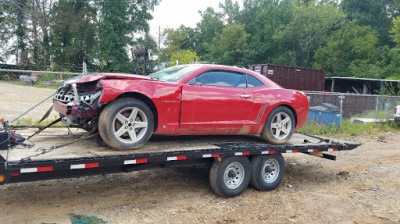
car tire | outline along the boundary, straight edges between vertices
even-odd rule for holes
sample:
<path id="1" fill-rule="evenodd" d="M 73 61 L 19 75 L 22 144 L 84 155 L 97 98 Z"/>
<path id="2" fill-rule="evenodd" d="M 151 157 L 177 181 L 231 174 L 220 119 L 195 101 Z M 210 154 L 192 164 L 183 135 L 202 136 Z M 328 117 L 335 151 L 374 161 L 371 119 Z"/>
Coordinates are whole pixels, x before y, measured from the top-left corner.
<path id="1" fill-rule="evenodd" d="M 137 99 L 131 98 L 122 98 L 114 101 L 107 105 L 101 113 L 99 118 L 98 129 L 101 137 L 106 144 L 116 150 L 122 151 L 141 148 L 146 143 L 153 133 L 154 127 L 154 117 L 150 108 L 143 102 Z"/>
<path id="2" fill-rule="evenodd" d="M 295 120 L 294 116 L 292 112 L 289 108 L 283 106 L 279 106 L 272 110 L 269 114 L 264 125 L 264 127 L 261 134 L 261 138 L 272 144 L 279 145 L 287 143 L 290 139 L 293 133 L 295 124 Z"/>
<path id="3" fill-rule="evenodd" d="M 283 157 L 280 153 L 275 155 L 270 155 L 256 156 L 252 158 L 251 163 L 252 172 L 251 179 L 251 183 L 253 187 L 260 191 L 268 191 L 273 190 L 278 187 L 282 180 L 285 172 L 285 165 Z"/>
<path id="4" fill-rule="evenodd" d="M 243 157 L 232 157 L 222 158 L 222 161 L 215 160 L 211 168 L 209 178 L 210 184 L 215 193 L 223 197 L 229 198 L 237 196 L 244 192 L 247 188 L 249 184 L 250 180 L 251 172 L 251 166 L 249 161 L 247 157 L 241 156 Z"/>

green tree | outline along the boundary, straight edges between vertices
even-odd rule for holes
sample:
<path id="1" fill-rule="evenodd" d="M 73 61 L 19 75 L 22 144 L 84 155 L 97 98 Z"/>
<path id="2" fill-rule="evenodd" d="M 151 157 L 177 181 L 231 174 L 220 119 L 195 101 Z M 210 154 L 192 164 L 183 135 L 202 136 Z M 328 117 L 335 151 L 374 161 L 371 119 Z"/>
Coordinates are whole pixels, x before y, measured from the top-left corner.
<path id="1" fill-rule="evenodd" d="M 392 28 L 390 31 L 390 36 L 392 40 L 396 45 L 388 51 L 387 56 L 387 65 L 385 68 L 385 72 L 387 75 L 389 79 L 400 79 L 400 16 L 393 18 L 392 22 L 393 24 Z"/>
<path id="2" fill-rule="evenodd" d="M 342 0 L 340 5 L 347 14 L 348 20 L 356 20 L 358 25 L 367 26 L 371 26 L 375 30 L 379 36 L 380 42 L 381 45 L 385 45 L 390 44 L 389 34 L 388 31 L 390 30 L 392 17 L 398 13 L 398 7 L 396 10 L 396 0 Z"/>
<path id="3" fill-rule="evenodd" d="M 199 61 L 199 57 L 198 57 L 196 52 L 189 50 L 179 50 L 173 53 L 172 53 L 169 64 L 171 66 L 176 65 L 176 61 L 178 61 L 178 64 L 189 64 L 194 62 Z"/>
<path id="4" fill-rule="evenodd" d="M 180 50 L 196 50 L 196 36 L 197 34 L 193 28 L 182 26 L 179 27 L 181 28 L 175 29 L 166 29 L 164 32 L 164 36 L 167 36 L 163 44 L 167 47 L 162 50 L 160 57 L 160 60 L 165 62 L 170 60 L 172 54 Z"/>
<path id="5" fill-rule="evenodd" d="M 31 27 L 29 31 L 31 36 L 30 39 L 31 56 L 31 60 L 33 65 L 33 69 L 39 69 L 43 70 L 50 66 L 51 55 L 50 44 L 50 29 L 54 3 L 52 0 L 29 0 L 29 11 Z"/>
<path id="6" fill-rule="evenodd" d="M 16 41 L 12 50 L 16 57 L 17 64 L 26 66 L 29 64 L 28 57 L 29 54 L 28 49 L 28 38 L 27 17 L 26 13 L 27 9 L 27 0 L 14 0 L 16 1 L 11 1 L 10 14 L 15 18 L 14 23 L 15 29 L 13 29 L 16 39 Z"/>
<path id="7" fill-rule="evenodd" d="M 222 58 L 220 58 L 222 64 L 233 65 L 238 65 L 241 60 L 244 54 L 247 47 L 247 39 L 249 35 L 244 29 L 244 25 L 236 24 L 232 25 L 226 27 L 222 32 L 220 36 L 220 40 L 219 49 L 222 53 Z"/>
<path id="8" fill-rule="evenodd" d="M 51 27 L 53 35 L 51 36 L 53 60 L 56 71 L 57 70 L 62 70 L 79 71 L 82 65 L 82 62 L 86 62 L 90 66 L 93 60 L 91 56 L 96 45 L 95 36 L 96 38 L 96 28 L 94 23 L 96 15 L 96 10 L 87 1 L 81 1 L 61 0 L 53 7 L 53 24 Z"/>
<path id="9" fill-rule="evenodd" d="M 197 30 L 198 34 L 197 37 L 197 45 L 196 50 L 201 57 L 201 59 L 207 61 L 211 62 L 215 62 L 220 56 L 220 52 L 216 51 L 219 41 L 219 37 L 222 32 L 224 25 L 222 21 L 222 15 L 215 12 L 213 8 L 207 8 L 204 12 L 200 12 L 202 19 L 197 25 Z"/>
<path id="10" fill-rule="evenodd" d="M 391 30 L 390 31 L 391 36 L 390 37 L 392 38 L 393 42 L 394 42 L 398 45 L 400 45 L 400 16 L 393 18 L 392 22 L 393 26 Z"/>
<path id="11" fill-rule="evenodd" d="M 100 61 L 100 65 L 101 69 L 109 71 L 118 71 L 133 72 L 133 66 L 129 58 L 127 49 L 133 42 L 133 34 L 140 31 L 149 31 L 148 22 L 152 17 L 149 11 L 153 9 L 155 4 L 159 1 L 153 0 L 146 1 L 136 0 L 130 1 L 102 1 L 98 2 L 100 9 L 100 18 L 98 28 L 98 37 L 99 41 L 98 50 L 98 57 Z"/>
<path id="12" fill-rule="evenodd" d="M 241 22 L 240 7 L 239 3 L 237 1 L 233 2 L 232 0 L 225 0 L 225 2 L 224 3 L 220 3 L 219 7 L 222 9 L 222 14 L 225 15 L 226 18 L 225 18 L 228 25 L 237 24 Z"/>
<path id="13" fill-rule="evenodd" d="M 8 57 L 8 47 L 7 47 L 9 40 L 12 35 L 12 24 L 11 26 L 12 17 L 8 14 L 11 3 L 10 1 L 4 1 L 4 2 L 0 4 L 0 55 L 0 62 L 6 62 Z"/>
<path id="14" fill-rule="evenodd" d="M 325 69 L 329 76 L 352 76 L 367 77 L 372 75 L 370 73 L 376 73 L 378 69 L 377 66 L 377 56 L 376 52 L 378 40 L 377 33 L 368 26 L 358 26 L 354 20 L 338 30 L 333 32 L 331 36 L 329 36 L 326 46 L 319 48 L 315 53 L 315 58 L 314 68 Z M 376 74 L 372 76 L 376 77 Z"/>
<path id="15" fill-rule="evenodd" d="M 315 50 L 326 43 L 327 38 L 331 32 L 339 27 L 345 17 L 344 13 L 334 6 L 330 4 L 311 4 L 307 5 L 303 4 L 293 4 L 291 11 L 292 17 L 287 25 L 282 25 L 279 31 L 275 33 L 274 38 L 282 49 L 284 53 L 281 57 L 281 63 L 306 67 L 310 67 Z"/>
<path id="16" fill-rule="evenodd" d="M 281 63 L 280 57 L 283 53 L 279 47 L 280 44 L 273 38 L 275 33 L 277 32 L 279 28 L 288 24 L 291 17 L 291 5 L 290 1 L 283 1 L 279 2 L 274 0 L 244 0 L 243 9 L 240 13 L 240 20 L 244 25 L 244 29 L 249 35 L 248 42 L 248 46 L 240 64 L 244 65 L 266 63 Z"/>

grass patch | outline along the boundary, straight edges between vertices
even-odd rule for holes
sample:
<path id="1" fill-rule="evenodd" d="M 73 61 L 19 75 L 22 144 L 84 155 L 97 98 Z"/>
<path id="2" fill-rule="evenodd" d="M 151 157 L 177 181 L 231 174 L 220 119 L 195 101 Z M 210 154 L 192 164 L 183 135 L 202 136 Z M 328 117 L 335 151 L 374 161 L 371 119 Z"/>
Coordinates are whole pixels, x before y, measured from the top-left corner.
<path id="1" fill-rule="evenodd" d="M 400 132 L 400 122 L 369 123 L 364 124 L 358 123 L 351 123 L 350 120 L 343 120 L 341 127 L 335 126 L 330 126 L 320 125 L 308 123 L 297 131 L 308 135 L 314 135 L 330 137 L 334 138 L 347 139 L 353 139 L 357 136 L 364 135 L 370 136 L 375 135 L 381 132 Z"/>
<path id="2" fill-rule="evenodd" d="M 366 118 L 383 119 L 389 119 L 394 117 L 394 109 L 397 104 L 391 107 L 394 107 L 388 110 L 384 110 L 380 109 L 377 114 L 375 110 L 366 112 L 354 117 Z"/>
<path id="3" fill-rule="evenodd" d="M 110 222 L 104 221 L 104 220 L 99 218 L 95 216 L 78 215 L 72 214 L 71 213 L 70 218 L 71 224 L 103 224 L 112 223 Z"/>
<path id="4" fill-rule="evenodd" d="M 19 119 L 13 123 L 13 126 L 46 126 L 48 125 L 55 120 L 59 118 L 55 115 L 54 116 L 53 118 L 48 118 L 43 121 L 39 123 L 40 119 L 39 118 L 35 119 L 26 116 Z M 53 124 L 53 126 L 63 127 L 65 126 L 64 123 L 60 122 L 56 122 L 58 123 Z"/>

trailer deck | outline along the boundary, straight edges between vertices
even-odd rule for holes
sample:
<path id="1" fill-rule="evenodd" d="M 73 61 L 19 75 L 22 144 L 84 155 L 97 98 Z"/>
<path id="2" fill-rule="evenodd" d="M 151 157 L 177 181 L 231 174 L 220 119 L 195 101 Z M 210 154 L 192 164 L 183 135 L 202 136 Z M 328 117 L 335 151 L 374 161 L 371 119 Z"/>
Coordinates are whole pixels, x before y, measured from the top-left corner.
<path id="1" fill-rule="evenodd" d="M 330 152 L 355 149 L 360 143 L 308 136 L 296 133 L 288 144 L 282 145 L 267 144 L 258 137 L 246 136 L 154 136 L 142 149 L 129 151 L 117 151 L 105 146 L 99 146 L 96 137 L 80 141 L 71 145 L 44 152 L 36 149 L 63 143 L 73 140 L 85 132 L 79 132 L 74 135 L 67 135 L 66 129 L 49 129 L 32 139 L 36 145 L 31 148 L 16 148 L 0 151 L 0 184 L 56 178 L 119 172 L 123 172 L 156 168 L 183 166 L 211 166 L 215 161 L 222 162 L 225 158 L 240 157 L 247 157 L 248 159 L 259 156 L 278 155 L 285 153 L 305 153 L 320 157 L 334 160 L 336 156 L 328 155 L 323 152 Z M 19 132 L 25 136 L 32 132 L 32 129 Z M 216 192 L 221 195 L 230 197 L 232 195 L 226 195 Z"/>

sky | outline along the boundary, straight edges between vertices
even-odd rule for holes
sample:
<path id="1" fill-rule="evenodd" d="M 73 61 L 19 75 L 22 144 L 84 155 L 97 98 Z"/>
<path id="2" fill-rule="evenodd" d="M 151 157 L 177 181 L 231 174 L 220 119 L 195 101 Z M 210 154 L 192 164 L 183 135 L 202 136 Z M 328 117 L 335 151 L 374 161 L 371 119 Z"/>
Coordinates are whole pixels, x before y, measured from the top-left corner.
<path id="1" fill-rule="evenodd" d="M 221 0 L 161 0 L 160 4 L 155 7 L 153 14 L 152 12 L 153 18 L 149 23 L 150 27 L 150 34 L 158 40 L 158 35 L 159 25 L 161 28 L 161 32 L 166 28 L 177 28 L 181 25 L 188 26 L 194 28 L 199 21 L 200 23 L 201 17 L 198 11 L 204 11 L 208 7 L 212 7 L 215 9 L 217 9 Z"/>

